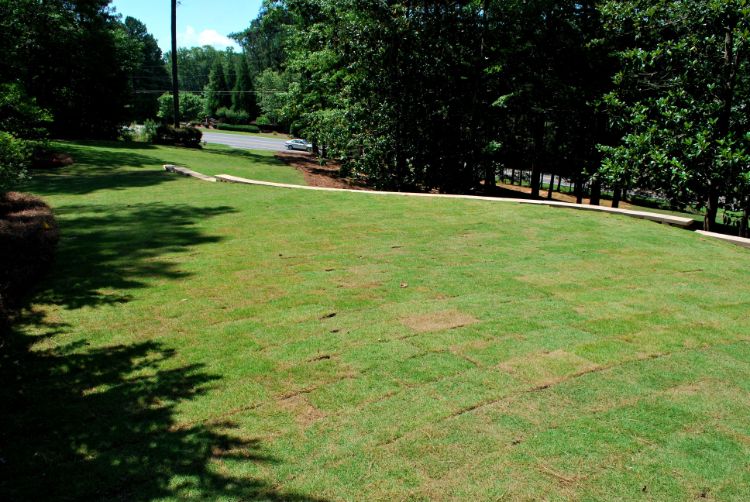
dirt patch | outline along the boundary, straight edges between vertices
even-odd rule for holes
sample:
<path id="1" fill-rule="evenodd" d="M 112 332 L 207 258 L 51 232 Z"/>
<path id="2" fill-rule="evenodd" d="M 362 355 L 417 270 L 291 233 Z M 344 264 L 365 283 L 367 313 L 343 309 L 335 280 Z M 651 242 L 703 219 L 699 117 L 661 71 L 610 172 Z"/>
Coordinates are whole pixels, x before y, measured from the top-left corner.
<path id="1" fill-rule="evenodd" d="M 479 321 L 471 315 L 455 310 L 446 311 L 409 316 L 401 319 L 402 324 L 419 333 L 438 331 L 457 328 L 475 323 Z"/>
<path id="2" fill-rule="evenodd" d="M 294 415 L 295 420 L 301 427 L 306 428 L 315 422 L 327 416 L 323 412 L 311 404 L 308 399 L 304 394 L 297 394 L 279 401 L 281 409 Z"/>
<path id="3" fill-rule="evenodd" d="M 337 188 L 361 190 L 367 190 L 367 188 L 357 183 L 350 179 L 340 175 L 340 163 L 333 161 L 327 161 L 327 165 L 321 166 L 315 157 L 307 153 L 287 151 L 282 152 L 278 152 L 275 157 L 300 171 L 303 175 L 308 186 L 331 188 Z"/>

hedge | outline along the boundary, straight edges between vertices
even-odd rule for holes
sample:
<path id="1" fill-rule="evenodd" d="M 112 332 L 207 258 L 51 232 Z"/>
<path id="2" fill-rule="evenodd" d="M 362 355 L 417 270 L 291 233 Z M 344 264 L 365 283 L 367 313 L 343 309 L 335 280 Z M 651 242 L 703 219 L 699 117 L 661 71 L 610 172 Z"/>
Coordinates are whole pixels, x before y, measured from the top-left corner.
<path id="1" fill-rule="evenodd" d="M 176 128 L 170 125 L 160 125 L 156 130 L 156 134 L 153 140 L 155 144 L 170 145 L 175 145 L 193 148 L 200 148 L 202 136 L 202 132 L 198 129 L 194 127 Z"/>
<path id="2" fill-rule="evenodd" d="M 216 125 L 216 129 L 221 130 L 254 133 L 259 133 L 260 129 L 255 125 L 240 125 L 220 123 Z"/>

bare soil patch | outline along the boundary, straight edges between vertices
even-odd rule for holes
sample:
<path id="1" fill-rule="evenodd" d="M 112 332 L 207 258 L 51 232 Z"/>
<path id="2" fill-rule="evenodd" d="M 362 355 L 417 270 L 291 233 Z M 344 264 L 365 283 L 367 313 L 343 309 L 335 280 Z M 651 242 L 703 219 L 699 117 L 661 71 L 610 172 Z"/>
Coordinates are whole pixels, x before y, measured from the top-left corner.
<path id="1" fill-rule="evenodd" d="M 424 314 L 409 316 L 400 320 L 402 323 L 419 333 L 438 331 L 457 328 L 475 323 L 479 321 L 471 315 L 455 310 L 446 311 Z"/>
<path id="2" fill-rule="evenodd" d="M 315 422 L 327 416 L 323 412 L 311 404 L 304 394 L 298 394 L 279 401 L 279 404 L 282 409 L 294 415 L 295 420 L 301 427 L 306 428 Z"/>
<path id="3" fill-rule="evenodd" d="M 326 165 L 321 166 L 314 156 L 302 152 L 285 151 L 276 153 L 275 157 L 300 171 L 303 175 L 308 186 L 331 188 L 339 188 L 361 190 L 367 190 L 367 188 L 348 178 L 341 176 L 340 172 L 341 164 L 335 161 L 327 161 Z"/>

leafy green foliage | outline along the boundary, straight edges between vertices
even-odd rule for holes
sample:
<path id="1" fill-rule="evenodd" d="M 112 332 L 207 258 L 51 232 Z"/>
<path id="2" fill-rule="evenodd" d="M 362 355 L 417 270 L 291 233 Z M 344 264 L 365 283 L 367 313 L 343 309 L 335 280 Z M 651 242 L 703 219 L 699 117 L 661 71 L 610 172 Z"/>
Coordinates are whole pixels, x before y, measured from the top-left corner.
<path id="1" fill-rule="evenodd" d="M 157 115 L 159 107 L 158 99 L 159 92 L 171 87 L 170 75 L 163 64 L 163 56 L 156 40 L 147 30 L 146 26 L 136 18 L 126 17 L 123 23 L 124 28 L 127 34 L 136 44 L 132 51 L 136 58 L 133 71 L 132 82 L 134 96 L 132 105 L 131 120 L 142 121 L 148 119 L 154 119 Z"/>
<path id="2" fill-rule="evenodd" d="M 19 84 L 0 84 L 0 192 L 8 189 L 24 177 L 34 152 L 46 145 L 46 128 L 52 119 L 50 114 L 38 106 L 35 99 L 26 95 Z"/>
<path id="3" fill-rule="evenodd" d="M 230 108 L 223 107 L 216 110 L 215 117 L 228 124 L 242 124 L 246 123 L 250 121 L 250 116 L 247 112 L 243 111 L 237 111 Z"/>
<path id="4" fill-rule="evenodd" d="M 246 57 L 240 57 L 235 67 L 236 75 L 236 80 L 233 88 L 232 99 L 232 108 L 238 112 L 244 112 L 250 117 L 256 117 L 258 113 L 255 92 Z"/>
<path id="5" fill-rule="evenodd" d="M 247 124 L 238 124 L 220 123 L 216 125 L 216 129 L 221 130 L 243 132 L 254 133 L 258 133 L 261 131 L 257 125 Z"/>
<path id="6" fill-rule="evenodd" d="M 226 81 L 224 66 L 220 58 L 216 60 L 209 76 L 208 84 L 205 87 L 205 109 L 204 111 L 207 116 L 212 117 L 216 115 L 218 109 L 227 107 L 231 105 L 231 98 L 229 94 L 229 88 Z"/>
<path id="7" fill-rule="evenodd" d="M 0 194 L 1 194 L 25 177 L 30 161 L 32 150 L 28 142 L 17 138 L 5 131 L 0 131 Z"/>
<path id="8" fill-rule="evenodd" d="M 263 116 L 267 117 L 270 123 L 275 124 L 283 124 L 287 122 L 286 118 L 284 114 L 284 109 L 287 104 L 289 97 L 288 91 L 292 78 L 287 72 L 280 72 L 267 68 L 255 78 L 255 87 L 257 94 L 258 105 Z"/>
<path id="9" fill-rule="evenodd" d="M 205 100 L 197 94 L 189 93 L 180 93 L 180 100 L 179 104 L 180 114 L 180 120 L 188 122 L 197 120 L 205 116 Z M 173 102 L 171 93 L 165 93 L 159 97 L 159 106 L 158 117 L 165 121 L 169 121 L 173 114 Z"/>
<path id="10" fill-rule="evenodd" d="M 615 125 L 624 132 L 621 144 L 601 147 L 606 156 L 600 173 L 613 183 L 628 184 L 664 192 L 677 202 L 706 208 L 705 229 L 711 229 L 714 225 L 720 196 L 736 197 L 734 187 L 742 186 L 742 174 L 750 163 L 750 138 L 747 134 L 747 111 L 750 106 L 748 44 L 750 40 L 750 8 L 745 0 L 714 1 L 635 0 L 627 2 L 611 1 L 602 6 L 608 28 L 622 46 L 619 52 L 622 68 L 615 77 L 618 87 L 605 98 Z"/>
<path id="11" fill-rule="evenodd" d="M 192 127 L 176 128 L 171 125 L 162 124 L 157 128 L 154 140 L 155 144 L 168 145 L 175 145 L 193 148 L 200 148 L 201 145 L 202 133 L 199 129 Z"/>

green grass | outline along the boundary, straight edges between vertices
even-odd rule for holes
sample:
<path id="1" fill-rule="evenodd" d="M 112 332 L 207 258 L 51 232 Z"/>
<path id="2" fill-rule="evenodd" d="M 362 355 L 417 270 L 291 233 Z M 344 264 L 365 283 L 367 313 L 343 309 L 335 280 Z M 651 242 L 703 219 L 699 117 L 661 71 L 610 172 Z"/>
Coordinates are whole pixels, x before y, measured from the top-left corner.
<path id="1" fill-rule="evenodd" d="M 63 236 L 55 269 L 2 351 L 2 393 L 0 491 L 22 501 L 57 494 L 71 499 L 204 500 L 629 500 L 750 499 L 750 252 L 673 227 L 618 216 L 516 204 L 301 191 L 207 183 L 160 172 L 160 164 L 174 161 L 206 172 L 210 166 L 290 176 L 264 155 L 235 157 L 231 152 L 68 144 L 80 163 L 57 173 L 37 176 L 26 189 L 46 197 L 56 209 Z"/>

